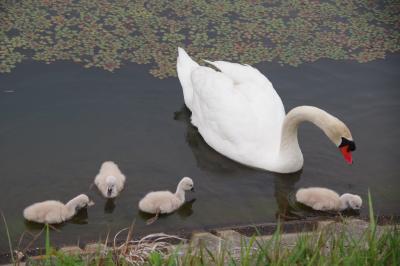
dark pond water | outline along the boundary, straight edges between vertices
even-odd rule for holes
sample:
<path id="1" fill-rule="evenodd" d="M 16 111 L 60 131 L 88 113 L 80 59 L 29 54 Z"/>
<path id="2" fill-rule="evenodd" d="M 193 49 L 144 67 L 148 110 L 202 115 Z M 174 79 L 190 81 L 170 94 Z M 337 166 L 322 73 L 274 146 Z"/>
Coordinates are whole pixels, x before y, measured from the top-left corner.
<path id="1" fill-rule="evenodd" d="M 339 117 L 350 127 L 357 145 L 352 167 L 346 164 L 338 151 L 319 129 L 309 124 L 301 125 L 299 135 L 305 162 L 303 172 L 287 175 L 282 175 L 250 169 L 226 159 L 207 146 L 198 133 L 188 122 L 189 112 L 184 109 L 180 84 L 176 77 L 160 80 L 152 77 L 145 66 L 128 65 L 112 74 L 101 70 L 87 69 L 72 63 L 55 63 L 50 65 L 28 62 L 21 64 L 11 74 L 0 75 L 0 207 L 7 219 L 12 238 L 17 240 L 24 231 L 38 232 L 41 228 L 24 223 L 22 212 L 24 207 L 34 202 L 49 199 L 66 201 L 80 193 L 87 193 L 97 204 L 70 222 L 64 224 L 51 234 L 53 243 L 73 243 L 104 238 L 108 230 L 114 231 L 128 226 L 135 219 L 137 234 L 159 231 L 175 231 L 179 229 L 196 229 L 215 226 L 275 221 L 277 213 L 308 215 L 307 211 L 290 207 L 294 191 L 302 186 L 326 186 L 337 191 L 359 193 L 366 202 L 368 187 L 372 193 L 377 214 L 400 214 L 400 163 L 400 130 L 399 123 L 400 103 L 400 54 L 394 54 L 386 59 L 363 64 L 353 62 L 324 60 L 294 68 L 267 63 L 256 66 L 269 77 L 284 102 L 287 111 L 296 106 L 305 104 L 318 106 Z M 149 190 L 174 188 L 183 175 L 194 178 L 196 192 L 188 195 L 189 202 L 177 213 L 162 218 L 149 227 L 145 225 L 145 217 L 138 213 L 137 202 Z M 106 202 L 95 189 L 88 189 L 103 160 L 115 160 L 127 177 L 126 190 L 112 203 Z M 0 252 L 8 249 L 3 225 L 0 226 Z M 361 215 L 367 215 L 367 208 L 362 208 Z"/>

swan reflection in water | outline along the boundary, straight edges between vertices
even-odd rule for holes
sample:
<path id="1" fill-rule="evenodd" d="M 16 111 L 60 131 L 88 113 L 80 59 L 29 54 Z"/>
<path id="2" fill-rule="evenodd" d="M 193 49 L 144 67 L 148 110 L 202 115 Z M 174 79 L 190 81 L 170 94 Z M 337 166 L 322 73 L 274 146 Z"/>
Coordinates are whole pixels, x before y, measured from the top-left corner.
<path id="1" fill-rule="evenodd" d="M 302 174 L 302 170 L 294 173 L 286 174 L 275 173 L 253 169 L 235 162 L 217 152 L 208 145 L 199 133 L 196 127 L 193 126 L 190 121 L 191 111 L 184 105 L 180 110 L 174 113 L 174 119 L 182 122 L 187 125 L 186 132 L 186 141 L 189 145 L 196 160 L 197 166 L 201 169 L 210 172 L 216 173 L 220 175 L 229 175 L 244 176 L 252 174 L 256 171 L 261 175 L 265 175 L 266 178 L 273 177 L 273 184 L 274 190 L 273 195 L 277 203 L 276 217 L 285 220 L 305 219 L 312 217 L 316 217 L 338 215 L 338 213 L 331 213 L 316 211 L 295 201 L 295 194 L 297 189 L 296 184 L 300 179 Z M 354 212 L 346 212 L 345 215 L 358 215 Z"/>
<path id="2" fill-rule="evenodd" d="M 114 200 L 116 199 L 114 198 L 110 198 L 112 199 L 107 199 L 107 201 L 105 203 L 104 208 L 104 212 L 107 213 L 112 213 L 114 210 L 116 206 Z"/>

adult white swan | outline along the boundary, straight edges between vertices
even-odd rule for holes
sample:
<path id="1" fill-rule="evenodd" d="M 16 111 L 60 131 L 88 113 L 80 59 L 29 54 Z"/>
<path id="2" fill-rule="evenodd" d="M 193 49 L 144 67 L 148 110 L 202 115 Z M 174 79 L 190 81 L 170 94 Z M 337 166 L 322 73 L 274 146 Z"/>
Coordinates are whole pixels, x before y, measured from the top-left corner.
<path id="1" fill-rule="evenodd" d="M 248 65 L 244 65 L 222 61 L 207 62 L 221 71 L 216 71 L 209 67 L 201 66 L 190 58 L 182 48 L 178 48 L 177 69 L 179 79 L 182 86 L 185 104 L 192 112 L 191 121 L 198 129 L 207 144 L 220 153 L 242 164 L 274 172 L 285 173 L 295 172 L 301 169 L 303 165 L 303 156 L 298 143 L 297 134 L 297 128 L 301 122 L 308 121 L 317 125 L 340 150 L 348 163 L 352 163 L 351 151 L 355 151 L 355 145 L 351 133 L 345 124 L 335 117 L 318 108 L 310 106 L 302 106 L 294 108 L 286 115 L 281 99 L 274 89 L 270 81 L 258 70 Z"/>

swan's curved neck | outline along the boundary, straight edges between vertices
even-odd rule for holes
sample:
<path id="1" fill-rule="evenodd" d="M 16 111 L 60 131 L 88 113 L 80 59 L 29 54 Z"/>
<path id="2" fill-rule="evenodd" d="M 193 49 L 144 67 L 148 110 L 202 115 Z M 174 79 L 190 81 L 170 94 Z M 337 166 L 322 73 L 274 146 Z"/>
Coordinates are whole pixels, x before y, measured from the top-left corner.
<path id="1" fill-rule="evenodd" d="M 300 170 L 303 164 L 303 157 L 298 141 L 298 135 L 297 133 L 299 124 L 305 121 L 308 121 L 314 124 L 320 128 L 327 134 L 327 122 L 332 116 L 326 112 L 318 108 L 310 106 L 300 106 L 293 109 L 287 114 L 283 123 L 281 134 L 281 140 L 278 159 L 279 163 L 279 170 L 283 172 L 292 172 Z"/>
<path id="2" fill-rule="evenodd" d="M 348 208 L 348 202 L 345 200 L 341 198 L 340 199 L 340 204 L 339 209 L 340 211 L 344 210 Z"/>
<path id="3" fill-rule="evenodd" d="M 182 202 L 186 201 L 185 200 L 185 192 L 183 188 L 182 189 L 182 185 L 180 182 L 177 187 L 177 189 L 175 193 L 175 194 L 179 199 Z"/>
<path id="4" fill-rule="evenodd" d="M 67 209 L 67 217 L 65 218 L 69 218 L 73 216 L 74 216 L 77 210 L 77 206 L 79 206 L 79 198 L 77 197 L 75 197 L 65 204 L 65 205 Z"/>

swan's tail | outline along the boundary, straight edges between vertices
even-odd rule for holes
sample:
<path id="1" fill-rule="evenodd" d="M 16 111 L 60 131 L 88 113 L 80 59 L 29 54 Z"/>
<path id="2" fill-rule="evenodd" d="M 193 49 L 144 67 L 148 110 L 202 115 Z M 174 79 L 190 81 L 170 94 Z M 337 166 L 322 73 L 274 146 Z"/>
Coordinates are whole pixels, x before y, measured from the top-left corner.
<path id="1" fill-rule="evenodd" d="M 196 62 L 192 60 L 185 50 L 179 47 L 178 47 L 177 70 L 179 80 L 183 89 L 184 100 L 186 105 L 191 110 L 191 106 L 193 94 L 193 88 L 191 80 L 191 74 L 193 70 L 200 66 Z"/>

